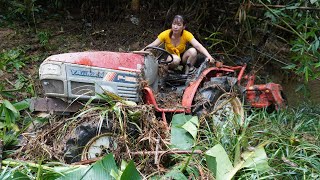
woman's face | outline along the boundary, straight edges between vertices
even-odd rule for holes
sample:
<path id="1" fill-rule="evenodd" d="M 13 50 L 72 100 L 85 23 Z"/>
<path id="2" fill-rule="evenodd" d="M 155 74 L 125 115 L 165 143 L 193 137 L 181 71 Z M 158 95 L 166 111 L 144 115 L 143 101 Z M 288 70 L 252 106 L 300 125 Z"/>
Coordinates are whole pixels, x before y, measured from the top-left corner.
<path id="1" fill-rule="evenodd" d="M 172 23 L 172 27 L 171 29 L 174 35 L 175 34 L 181 34 L 181 33 L 185 28 L 184 23 L 183 25 L 183 20 L 179 18 L 175 18 Z"/>

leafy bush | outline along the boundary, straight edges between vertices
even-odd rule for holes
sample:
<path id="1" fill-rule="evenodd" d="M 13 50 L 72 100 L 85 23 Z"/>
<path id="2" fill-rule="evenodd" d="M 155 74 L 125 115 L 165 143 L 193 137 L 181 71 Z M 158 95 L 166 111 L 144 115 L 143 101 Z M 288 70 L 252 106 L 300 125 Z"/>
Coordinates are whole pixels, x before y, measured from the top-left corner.
<path id="1" fill-rule="evenodd" d="M 291 32 L 291 36 L 282 37 L 285 39 L 290 39 L 291 51 L 292 52 L 291 59 L 294 64 L 284 67 L 287 69 L 293 69 L 298 75 L 303 75 L 305 80 L 308 81 L 310 77 L 312 79 L 320 77 L 320 74 L 318 73 L 320 65 L 319 61 L 320 59 L 320 53 L 319 49 L 320 45 L 320 39 L 319 28 L 320 30 L 318 11 L 319 13 L 320 3 L 315 0 L 311 0 L 310 2 L 297 0 L 295 1 L 291 1 L 283 6 L 278 6 L 270 7 L 262 2 L 261 0 L 258 0 L 258 3 L 262 3 L 268 11 L 265 14 L 266 18 L 271 20 L 272 23 L 284 28 L 287 32 Z M 271 1 L 267 2 L 272 5 Z"/>
<path id="2" fill-rule="evenodd" d="M 9 71 L 7 72 L 12 72 L 14 69 L 19 70 L 24 66 L 25 66 L 25 63 L 23 62 L 27 61 L 28 58 L 24 55 L 24 51 L 21 49 L 11 49 L 9 50 L 2 50 L 4 51 L 0 53 L 0 70 Z"/>
<path id="3" fill-rule="evenodd" d="M 48 44 L 50 36 L 50 33 L 46 31 L 41 31 L 37 33 L 37 36 L 39 40 L 41 46 L 46 46 Z"/>
<path id="4" fill-rule="evenodd" d="M 23 20 L 29 22 L 27 23 L 34 22 L 35 24 L 35 19 L 36 13 L 40 12 L 41 6 L 37 5 L 36 0 L 2 0 L 1 2 L 0 0 L 0 4 L 2 8 L 0 8 L 1 11 L 4 12 L 4 16 L 11 20 Z"/>

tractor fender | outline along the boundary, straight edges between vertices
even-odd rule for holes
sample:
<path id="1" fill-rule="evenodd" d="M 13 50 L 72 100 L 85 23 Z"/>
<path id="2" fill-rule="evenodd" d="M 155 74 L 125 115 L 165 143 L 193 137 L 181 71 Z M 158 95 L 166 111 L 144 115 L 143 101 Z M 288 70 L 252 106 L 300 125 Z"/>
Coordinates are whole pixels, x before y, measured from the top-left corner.
<path id="1" fill-rule="evenodd" d="M 191 113 L 191 109 L 192 103 L 197 91 L 205 81 L 217 80 L 217 82 L 225 83 L 225 81 L 223 79 L 226 79 L 228 83 L 229 82 L 227 78 L 225 77 L 216 77 L 214 76 L 215 72 L 219 71 L 224 72 L 234 72 L 234 70 L 227 68 L 210 67 L 210 68 L 205 69 L 198 77 L 197 79 L 189 83 L 188 87 L 185 90 L 182 100 L 182 106 L 185 107 L 186 107 L 186 111 L 187 113 Z M 229 79 L 231 84 L 229 85 L 234 85 L 237 81 L 237 79 L 233 80 Z M 221 80 L 219 79 L 220 78 L 221 78 Z"/>
<path id="2" fill-rule="evenodd" d="M 223 76 L 219 77 L 213 77 L 209 80 L 212 82 L 217 85 L 222 86 L 220 87 L 228 91 L 229 90 L 234 86 L 235 86 L 237 82 L 237 78 L 233 77 Z"/>

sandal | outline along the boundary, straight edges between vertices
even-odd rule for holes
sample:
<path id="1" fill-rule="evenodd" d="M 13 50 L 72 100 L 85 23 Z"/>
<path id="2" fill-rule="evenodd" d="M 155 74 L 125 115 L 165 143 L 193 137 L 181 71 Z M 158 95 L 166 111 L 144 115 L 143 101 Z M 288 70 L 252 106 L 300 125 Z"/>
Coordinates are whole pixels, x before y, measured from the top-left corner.
<path id="1" fill-rule="evenodd" d="M 197 69 L 193 66 L 189 68 L 189 73 L 192 73 Z"/>
<path id="2" fill-rule="evenodd" d="M 196 69 L 193 65 L 192 67 L 189 67 L 189 69 L 186 69 L 185 74 L 193 74 Z"/>

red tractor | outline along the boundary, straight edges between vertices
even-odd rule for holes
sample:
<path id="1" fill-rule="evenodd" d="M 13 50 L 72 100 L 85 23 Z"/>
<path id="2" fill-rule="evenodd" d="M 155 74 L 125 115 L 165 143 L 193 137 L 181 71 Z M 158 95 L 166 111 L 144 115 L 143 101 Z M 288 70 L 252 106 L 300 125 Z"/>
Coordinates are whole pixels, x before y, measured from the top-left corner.
<path id="1" fill-rule="evenodd" d="M 124 99 L 139 103 L 150 104 L 154 106 L 155 111 L 160 113 L 163 121 L 167 124 L 167 114 L 178 113 L 186 113 L 200 116 L 214 111 L 221 114 L 243 114 L 243 104 L 237 96 L 242 97 L 245 103 L 253 108 L 264 108 L 273 107 L 277 109 L 285 106 L 285 99 L 283 95 L 281 85 L 273 83 L 254 85 L 255 75 L 245 75 L 246 64 L 235 66 L 229 66 L 223 65 L 220 67 L 211 66 L 205 59 L 199 59 L 195 70 L 191 72 L 185 72 L 185 67 L 181 66 L 180 71 L 170 71 L 161 76 L 161 66 L 171 63 L 163 60 L 162 55 L 172 57 L 166 50 L 156 47 L 150 47 L 149 50 L 158 52 L 153 54 L 148 51 L 144 52 L 129 53 L 101 51 L 93 52 L 81 52 L 53 55 L 49 57 L 41 64 L 39 73 L 41 82 L 46 98 L 34 99 L 32 103 L 32 109 L 36 111 L 59 112 L 75 112 L 80 106 L 76 103 L 71 104 L 75 99 L 80 100 L 87 100 L 93 97 L 99 100 L 98 94 L 106 91 L 117 95 Z M 66 158 L 66 162 L 80 161 L 72 155 L 71 158 Z M 71 153 L 72 154 L 83 154 L 83 148 Z M 104 137 L 104 142 L 110 143 L 112 141 L 109 137 Z M 75 142 L 69 142 L 70 146 L 74 149 Z M 81 145 L 87 147 L 88 140 Z M 145 82 L 142 88 L 141 81 Z M 175 102 L 166 102 L 168 99 Z M 155 54 L 162 54 L 156 57 Z M 216 110 L 218 106 L 221 110 Z"/>

